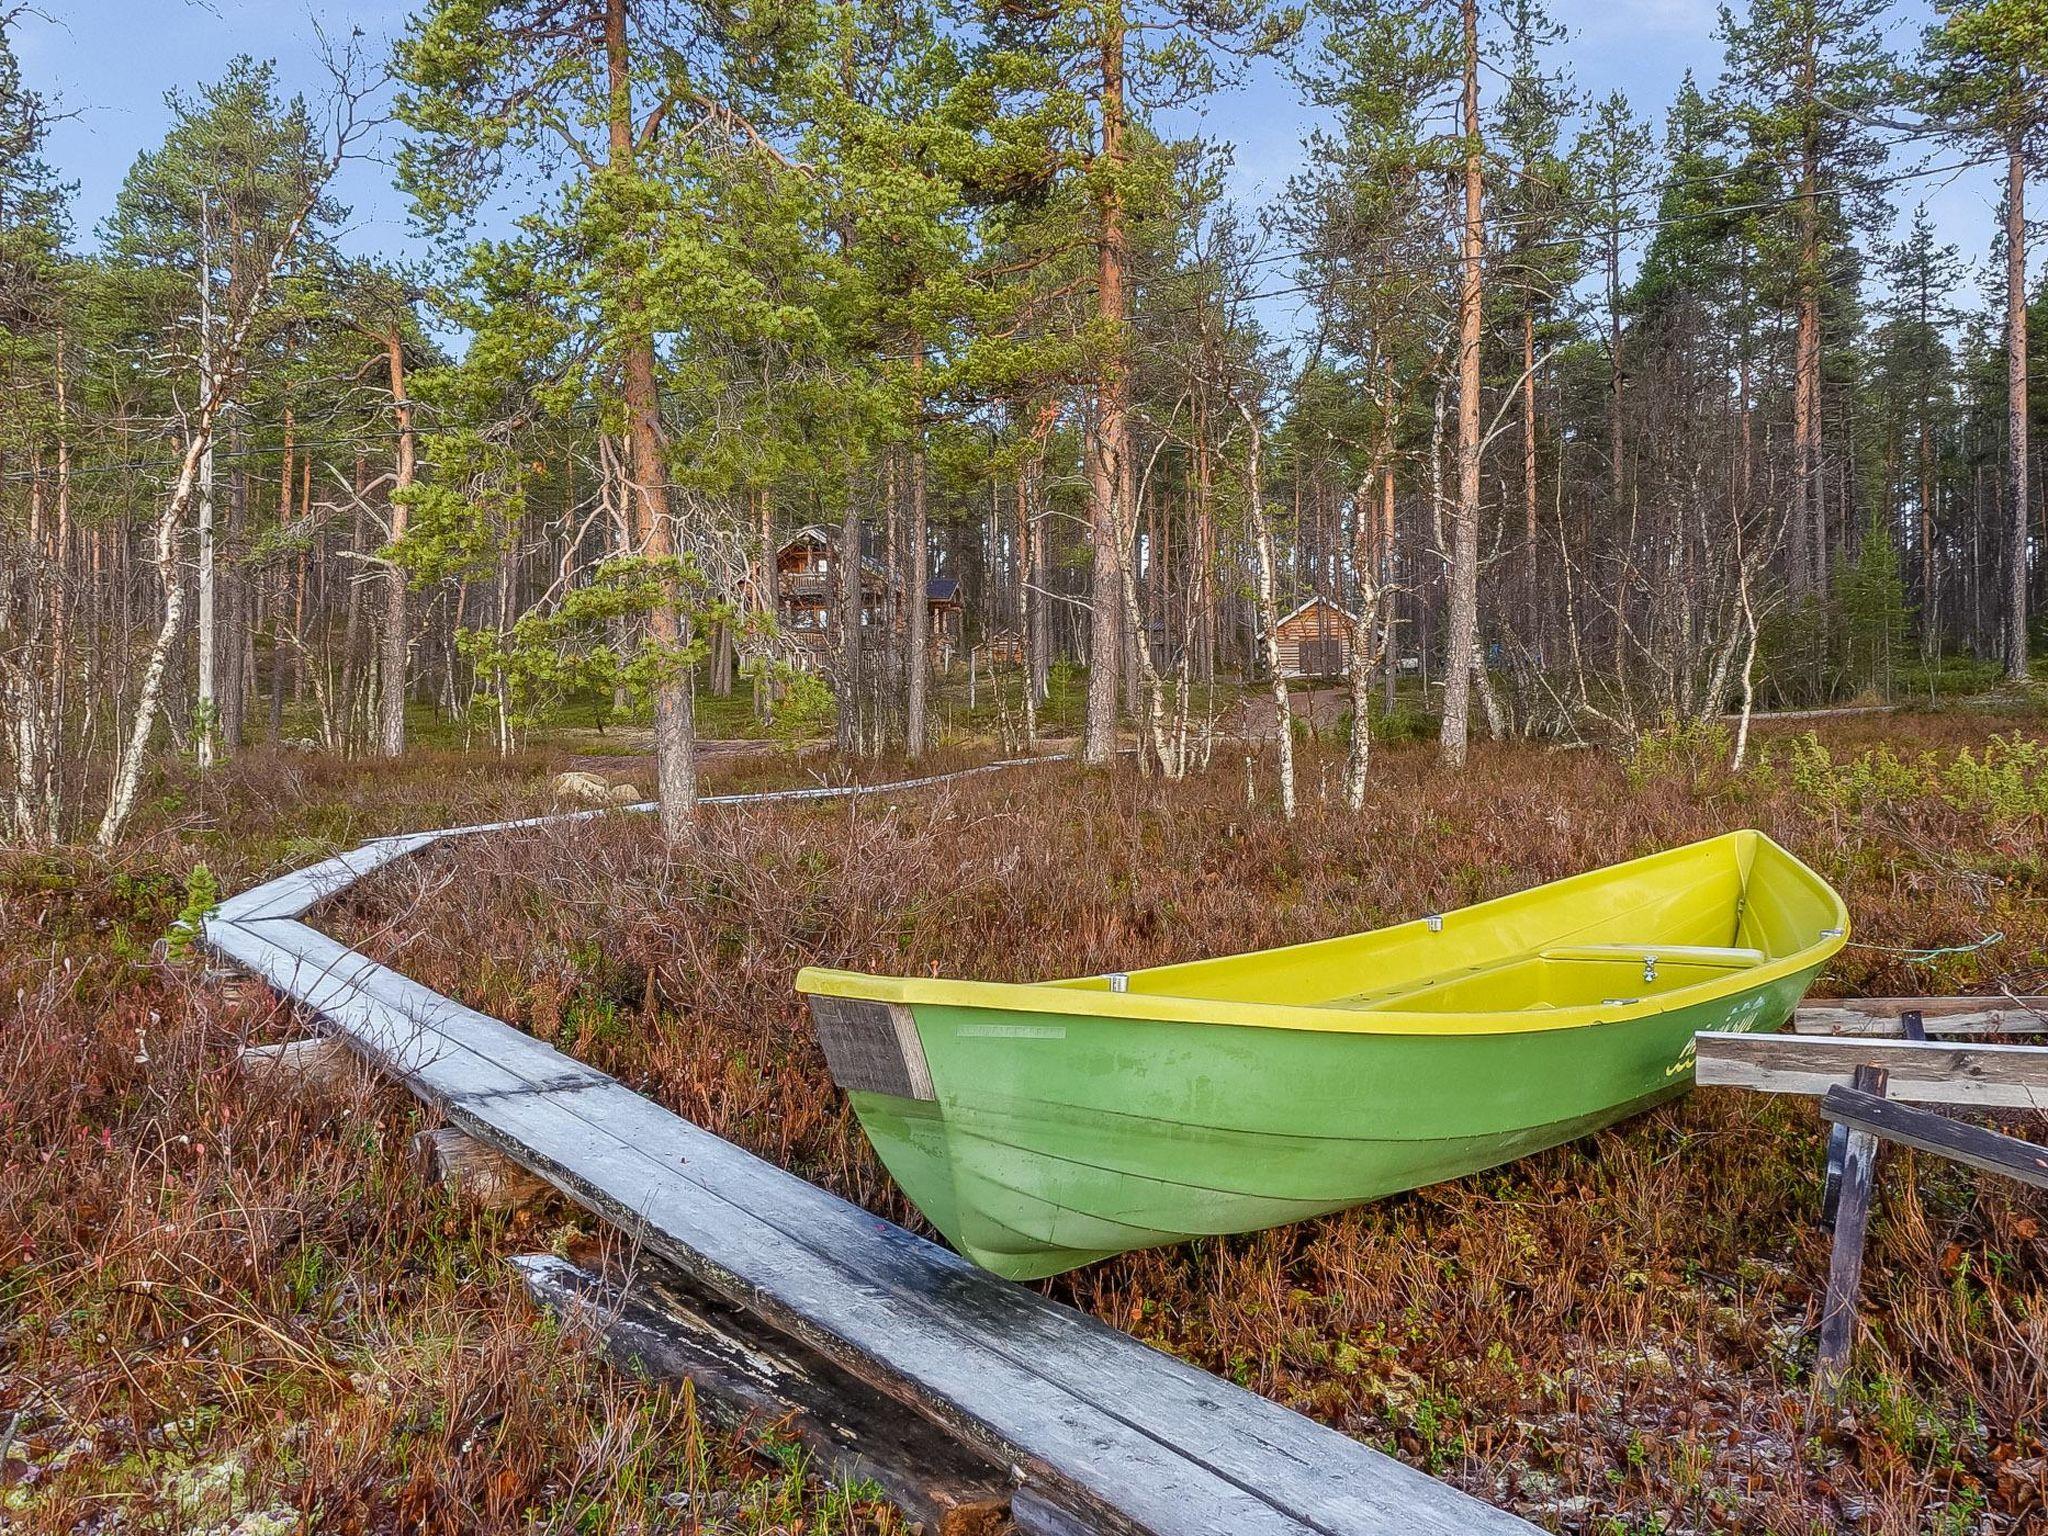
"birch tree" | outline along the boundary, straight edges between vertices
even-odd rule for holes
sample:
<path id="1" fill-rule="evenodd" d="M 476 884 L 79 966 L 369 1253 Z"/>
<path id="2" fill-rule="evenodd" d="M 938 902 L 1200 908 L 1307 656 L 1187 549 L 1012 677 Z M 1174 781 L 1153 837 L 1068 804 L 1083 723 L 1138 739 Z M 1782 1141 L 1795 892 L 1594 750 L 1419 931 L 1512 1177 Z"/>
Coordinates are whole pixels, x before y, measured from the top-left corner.
<path id="1" fill-rule="evenodd" d="M 231 218 L 222 233 L 236 255 L 222 298 L 216 339 L 206 340 L 204 386 L 182 415 L 183 453 L 155 524 L 151 555 L 164 600 L 161 617 L 143 669 L 126 738 L 117 760 L 96 840 L 102 852 L 112 851 L 131 813 L 161 705 L 166 672 L 186 621 L 187 589 L 181 568 L 182 532 L 199 494 L 202 472 L 223 414 L 244 384 L 253 343 L 268 318 L 280 279 L 325 222 L 340 215 L 327 196 L 333 177 L 373 126 L 362 110 L 369 91 L 359 60 L 347 55 L 335 61 L 336 81 L 324 134 L 302 99 L 272 111 L 269 70 L 239 60 L 222 87 L 202 94 L 197 105 L 173 100 L 179 119 L 163 152 L 140 160 L 117 205 L 115 223 L 134 261 L 158 254 L 174 269 L 179 259 L 177 237 L 194 240 L 198 218 L 179 219 L 180 206 L 194 214 L 209 190 L 203 178 L 178 175 L 177 162 L 206 155 L 219 130 L 229 142 L 260 146 L 260 153 L 226 166 L 232 179 L 221 189 L 230 208 L 250 210 L 247 219 Z M 205 250 L 213 254 L 210 214 Z M 185 256 L 196 258 L 197 245 L 186 245 Z"/>

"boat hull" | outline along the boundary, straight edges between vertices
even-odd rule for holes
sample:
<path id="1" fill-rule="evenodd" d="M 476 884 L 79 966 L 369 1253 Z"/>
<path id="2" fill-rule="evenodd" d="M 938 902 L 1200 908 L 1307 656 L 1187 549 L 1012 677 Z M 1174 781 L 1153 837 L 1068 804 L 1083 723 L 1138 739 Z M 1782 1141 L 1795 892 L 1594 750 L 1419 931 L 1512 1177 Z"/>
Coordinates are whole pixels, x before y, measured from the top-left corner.
<path id="1" fill-rule="evenodd" d="M 1591 1029 L 1466 1036 L 1329 1033 L 907 1004 L 935 1096 L 855 1091 L 851 1103 L 889 1173 L 949 1241 L 981 1266 L 1012 1279 L 1035 1279 L 1124 1251 L 1290 1223 L 1478 1171 L 1566 1142 L 1646 1109 L 1691 1087 L 1695 1030 L 1781 1028 L 1814 976 L 1806 969 L 1739 996 Z"/>
<path id="2" fill-rule="evenodd" d="M 1497 1165 L 1607 1126 L 1690 1086 L 1695 1032 L 1777 1030 L 1848 933 L 1842 900 L 1816 874 L 1757 831 L 1738 831 L 1392 928 L 1121 974 L 1024 985 L 806 969 L 796 981 L 809 996 L 826 1057 L 891 1174 L 945 1237 L 986 1268 L 1019 1279 L 1054 1273 L 1112 1253 L 1291 1222 Z"/>

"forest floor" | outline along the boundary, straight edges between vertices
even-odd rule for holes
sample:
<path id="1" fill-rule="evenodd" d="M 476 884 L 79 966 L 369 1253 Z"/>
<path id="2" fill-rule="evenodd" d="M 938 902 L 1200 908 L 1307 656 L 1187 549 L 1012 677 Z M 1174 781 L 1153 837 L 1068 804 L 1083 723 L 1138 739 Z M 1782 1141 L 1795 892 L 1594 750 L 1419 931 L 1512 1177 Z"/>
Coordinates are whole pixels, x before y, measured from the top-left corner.
<path id="1" fill-rule="evenodd" d="M 566 1204 L 508 1216 L 457 1203 L 418 1170 L 409 1143 L 428 1120 L 408 1095 L 370 1079 L 309 1095 L 246 1079 L 235 1064 L 244 1043 L 290 1038 L 294 1021 L 261 988 L 237 989 L 162 943 L 183 912 L 374 835 L 558 809 L 548 784 L 571 760 L 559 749 L 499 760 L 421 751 L 394 768 L 259 748 L 203 779 L 183 771 L 153 782 L 137 834 L 115 862 L 78 853 L 0 854 L 0 1310 L 0 1532 L 274 1536 L 289 1532 L 689 1532 L 885 1536 L 903 1525 L 869 1490 L 828 1488 L 772 1425 L 739 1437 L 700 1423 L 690 1397 L 619 1376 L 543 1322 L 503 1257 L 521 1251 L 589 1252 L 599 1234 Z M 709 789 L 809 781 L 786 757 L 762 754 L 707 764 Z"/>
<path id="2" fill-rule="evenodd" d="M 373 834 L 535 811 L 566 751 L 498 763 L 423 754 L 393 771 L 257 752 L 211 778 L 159 784 L 146 831 L 120 866 L 56 855 L 0 862 L 0 996 L 18 997 L 21 1025 L 0 1038 L 0 1428 L 7 1521 L 25 1529 L 284 1531 L 307 1514 L 323 1529 L 888 1530 L 885 1508 L 821 1488 L 777 1441 L 742 1443 L 699 1427 L 685 1400 L 608 1373 L 538 1322 L 500 1256 L 591 1241 L 590 1220 L 564 1204 L 509 1218 L 459 1208 L 418 1178 L 405 1152 L 420 1111 L 372 1084 L 319 1102 L 260 1091 L 232 1068 L 240 1044 L 288 1032 L 282 1012 L 150 950 L 183 908 Z M 1767 830 L 1839 885 L 1858 931 L 1818 990 L 1848 995 L 2048 988 L 2048 756 L 2038 716 L 1961 711 L 1830 719 L 1765 730 L 1757 764 L 1733 776 L 1715 730 L 1661 738 L 1631 756 L 1482 745 L 1465 779 L 1442 779 L 1426 746 L 1381 749 L 1364 813 L 1335 808 L 1336 764 L 1309 742 L 1297 823 L 1248 802 L 1241 760 L 1180 785 L 1058 764 L 899 798 L 713 813 L 696 849 L 668 852 L 645 817 L 471 841 L 390 868 L 346 897 L 325 922 L 420 979 L 517 1023 L 782 1165 L 914 1225 L 830 1083 L 790 982 L 803 963 L 1025 979 L 1121 969 L 1374 927 L 1746 824 Z M 1863 1295 L 1869 1332 L 1841 1409 L 1817 1413 L 1806 1380 L 1826 1248 L 1816 1223 L 1823 1138 L 1812 1104 L 1709 1090 L 1585 1141 L 1487 1173 L 1288 1229 L 1122 1257 L 1047 1283 L 1054 1294 L 1562 1533 L 2010 1532 L 2048 1521 L 2048 1239 L 2037 1195 L 1930 1158 L 1886 1160 Z M 714 789 L 813 779 L 827 764 L 766 755 L 711 764 Z M 1918 964 L 1886 948 L 1967 947 L 1998 931 L 1999 944 Z M 2039 1139 L 2038 1116 L 2004 1118 Z"/>

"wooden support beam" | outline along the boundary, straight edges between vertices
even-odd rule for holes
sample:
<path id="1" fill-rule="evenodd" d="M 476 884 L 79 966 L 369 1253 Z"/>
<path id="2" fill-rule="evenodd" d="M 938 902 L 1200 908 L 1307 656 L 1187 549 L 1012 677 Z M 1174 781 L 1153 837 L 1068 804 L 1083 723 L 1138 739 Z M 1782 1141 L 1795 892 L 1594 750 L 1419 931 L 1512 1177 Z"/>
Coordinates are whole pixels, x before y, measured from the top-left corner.
<path id="1" fill-rule="evenodd" d="M 1849 1134 L 1848 1126 L 1833 1122 L 1830 1126 L 1827 1145 L 1822 1202 L 1822 1225 L 1831 1231 L 1836 1227 Z"/>
<path id="2" fill-rule="evenodd" d="M 1791 1028 L 1798 1034 L 1869 1036 L 1907 1038 L 1902 1019 L 1908 1012 L 1919 1013 L 1927 1036 L 2048 1033 L 2048 1002 L 1976 997 L 1928 997 L 1830 1000 L 1805 1004 L 1795 1011 Z"/>
<path id="3" fill-rule="evenodd" d="M 458 1129 L 444 1128 L 420 1132 L 414 1139 L 414 1152 L 430 1176 L 437 1178 L 459 1197 L 493 1209 L 513 1209 L 534 1201 L 553 1190 L 547 1182 L 495 1148 Z"/>
<path id="4" fill-rule="evenodd" d="M 1821 1389 L 1832 1399 L 1845 1370 L 1854 1338 L 1855 1316 L 1878 1149 L 1877 1138 L 1867 1131 L 1852 1128 L 1845 1143 L 1834 1227 L 1829 1277 L 1820 1322 L 1816 1372 Z M 1887 1072 L 1882 1066 L 1860 1065 L 1854 1071 L 1855 1090 L 1873 1103 L 1883 1103 Z"/>
<path id="5" fill-rule="evenodd" d="M 1975 1044 L 1925 1040 L 1702 1032 L 1695 1037 L 1697 1083 L 1708 1086 L 1734 1086 L 1765 1092 L 1820 1096 L 1834 1086 L 1848 1084 L 1859 1065 L 1882 1064 L 1890 1074 L 1889 1097 L 1895 1100 L 1995 1108 L 2048 1108 L 2048 1047 L 2035 1045 Z"/>
<path id="6" fill-rule="evenodd" d="M 1850 1128 L 1853 1133 L 1864 1133 L 1952 1159 L 1985 1172 L 2003 1175 L 2037 1188 L 2048 1189 L 2048 1147 L 1927 1111 L 1914 1109 L 1862 1092 L 1838 1087 L 1829 1090 L 1820 1103 L 1823 1115 Z"/>
<path id="7" fill-rule="evenodd" d="M 816 1464 L 837 1481 L 872 1481 L 928 1536 L 996 1536 L 1010 1523 L 1011 1483 L 1004 1467 L 970 1450 L 929 1420 L 748 1313 L 696 1289 L 669 1266 L 643 1260 L 625 1284 L 550 1255 L 527 1255 L 512 1259 L 534 1298 L 558 1315 L 590 1330 L 608 1360 L 658 1381 L 691 1380 L 710 1415 L 728 1425 L 774 1426 L 806 1447 Z"/>
<path id="8" fill-rule="evenodd" d="M 347 1086 L 367 1074 L 354 1053 L 341 1041 L 328 1037 L 314 1037 L 276 1044 L 245 1046 L 237 1056 L 239 1068 L 252 1078 L 264 1078 L 329 1089 Z"/>

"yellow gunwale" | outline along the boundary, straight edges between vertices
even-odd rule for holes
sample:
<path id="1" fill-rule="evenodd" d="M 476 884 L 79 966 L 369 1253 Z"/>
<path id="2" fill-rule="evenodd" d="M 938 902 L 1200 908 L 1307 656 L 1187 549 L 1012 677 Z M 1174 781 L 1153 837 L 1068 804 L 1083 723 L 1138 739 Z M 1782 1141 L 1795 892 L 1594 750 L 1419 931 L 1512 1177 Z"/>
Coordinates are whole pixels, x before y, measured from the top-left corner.
<path id="1" fill-rule="evenodd" d="M 1834 910 L 1833 932 L 1788 955 L 1717 978 L 1622 1004 L 1598 1004 L 1564 1008 L 1465 1012 L 1369 1011 L 1324 1005 L 1268 1003 L 1140 991 L 1111 992 L 1101 976 L 1036 983 L 996 983 L 956 979 L 882 976 L 831 968 L 805 967 L 794 978 L 798 992 L 914 1006 L 924 1005 L 1135 1020 L 1374 1035 L 1478 1035 L 1531 1033 L 1629 1022 L 1752 992 L 1826 961 L 1848 942 L 1850 919 L 1839 893 L 1766 835 L 1754 830 L 1724 834 L 1666 851 L 1670 855 L 1735 837 L 1749 836 L 1782 852 L 1826 895 Z M 1633 860 L 1521 890 L 1455 911 L 1462 924 L 1502 903 L 1517 902 L 1533 890 L 1552 890 L 1602 879 Z M 1237 955 L 1278 958 L 1334 940 L 1320 939 Z M 1334 939 L 1426 929 L 1427 918 Z"/>

